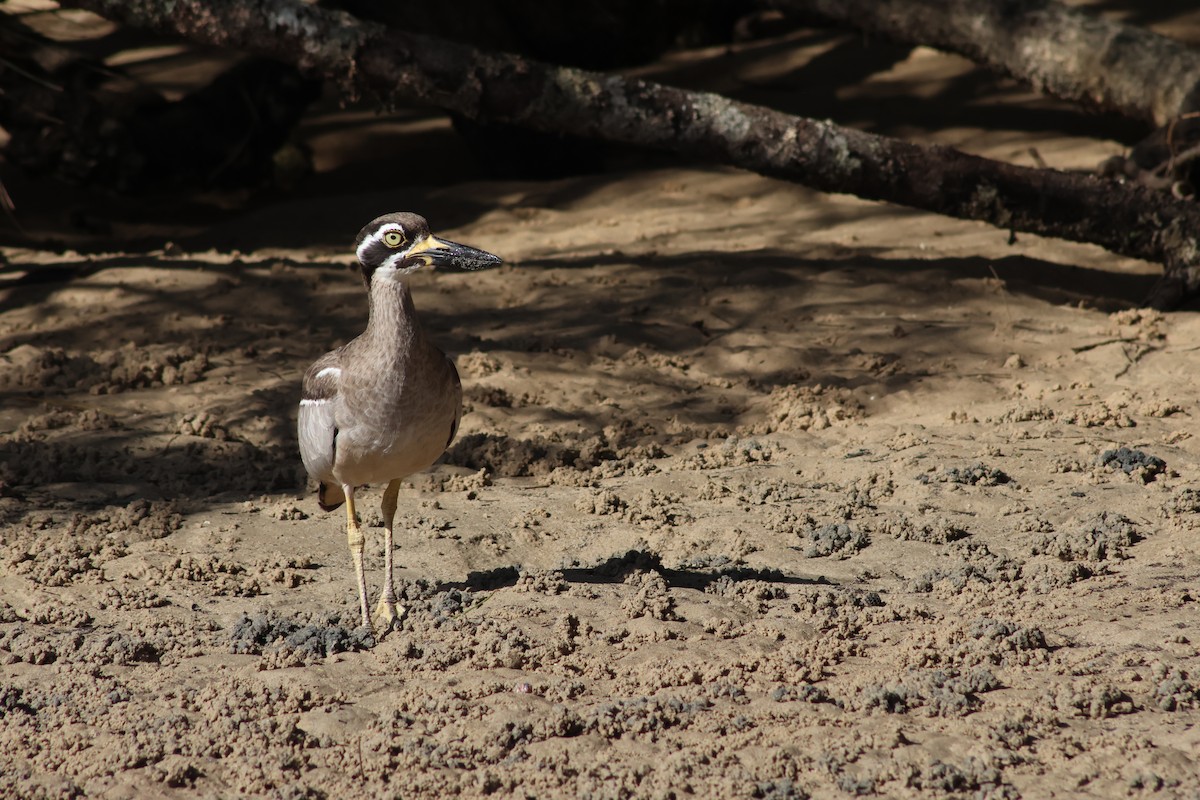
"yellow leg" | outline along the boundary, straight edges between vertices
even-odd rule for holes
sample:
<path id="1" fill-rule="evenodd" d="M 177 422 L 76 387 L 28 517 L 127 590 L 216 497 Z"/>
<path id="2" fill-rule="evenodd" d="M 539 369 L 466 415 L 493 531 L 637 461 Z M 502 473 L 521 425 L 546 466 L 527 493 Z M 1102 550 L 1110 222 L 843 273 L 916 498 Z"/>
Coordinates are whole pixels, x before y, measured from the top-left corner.
<path id="1" fill-rule="evenodd" d="M 370 627 L 370 623 L 364 567 L 364 547 L 365 537 L 358 523 L 354 503 L 354 487 L 349 485 L 342 485 L 346 498 L 347 522 L 347 539 L 355 570 L 359 594 L 361 618 L 362 625 Z"/>
<path id="2" fill-rule="evenodd" d="M 384 586 L 375 613 L 375 622 L 380 635 L 386 635 L 404 612 L 402 607 L 397 609 L 397 599 L 394 588 L 394 562 L 393 553 L 394 545 L 393 526 L 397 503 L 400 480 L 396 479 L 390 482 L 384 493 L 381 510 L 383 514 L 385 527 L 384 546 L 385 563 L 384 572 Z"/>

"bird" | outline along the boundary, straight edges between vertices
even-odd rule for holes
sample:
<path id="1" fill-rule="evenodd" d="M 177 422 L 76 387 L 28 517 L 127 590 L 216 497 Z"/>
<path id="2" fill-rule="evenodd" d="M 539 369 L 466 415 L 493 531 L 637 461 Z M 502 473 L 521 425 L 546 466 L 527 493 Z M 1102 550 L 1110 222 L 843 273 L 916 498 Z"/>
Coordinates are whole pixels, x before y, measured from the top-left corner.
<path id="1" fill-rule="evenodd" d="M 462 386 L 454 363 L 431 339 L 418 320 L 408 281 L 417 273 L 430 267 L 473 272 L 503 263 L 497 255 L 433 236 L 425 217 L 407 211 L 381 215 L 362 228 L 353 244 L 369 301 L 366 329 L 350 342 L 316 359 L 303 376 L 297 423 L 299 449 L 306 472 L 318 483 L 317 502 L 322 510 L 331 511 L 345 503 L 347 540 L 357 581 L 362 625 L 384 635 L 392 629 L 405 609 L 398 610 L 393 571 L 394 523 L 401 480 L 431 466 L 454 440 L 462 415 Z M 355 489 L 386 482 L 381 508 L 384 522 L 384 585 L 371 623 L 364 567 L 365 538 L 355 513 Z"/>

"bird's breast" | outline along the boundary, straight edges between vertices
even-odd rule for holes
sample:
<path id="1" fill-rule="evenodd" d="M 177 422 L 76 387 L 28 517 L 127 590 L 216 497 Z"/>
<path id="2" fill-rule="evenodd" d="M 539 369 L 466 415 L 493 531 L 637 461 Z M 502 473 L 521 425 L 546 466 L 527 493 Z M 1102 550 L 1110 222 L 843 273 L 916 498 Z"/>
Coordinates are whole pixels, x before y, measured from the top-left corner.
<path id="1" fill-rule="evenodd" d="M 348 379 L 344 377 L 339 400 L 336 474 L 341 481 L 352 484 L 376 483 L 406 476 L 427 468 L 439 457 L 445 447 L 448 435 L 461 406 L 461 393 L 443 353 L 435 350 L 419 359 L 402 359 L 377 363 L 375 369 L 361 371 Z"/>

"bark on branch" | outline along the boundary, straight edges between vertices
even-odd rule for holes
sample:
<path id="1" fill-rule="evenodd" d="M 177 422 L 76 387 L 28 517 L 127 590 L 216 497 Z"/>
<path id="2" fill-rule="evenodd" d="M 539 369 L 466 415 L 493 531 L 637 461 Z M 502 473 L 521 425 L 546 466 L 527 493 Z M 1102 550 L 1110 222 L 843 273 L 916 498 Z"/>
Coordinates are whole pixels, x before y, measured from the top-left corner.
<path id="1" fill-rule="evenodd" d="M 451 42 L 385 29 L 340 13 L 288 0 L 69 0 L 64 4 L 90 9 L 114 20 L 173 33 L 210 45 L 250 51 L 292 63 L 339 81 L 347 92 L 365 92 L 386 106 L 403 101 L 422 101 L 474 119 L 674 151 L 805 184 L 813 188 L 899 204 L 956 217 L 984 221 L 1001 228 L 1097 244 L 1118 254 L 1164 263 L 1166 271 L 1149 302 L 1160 307 L 1173 305 L 1200 286 L 1200 207 L 1135 185 L 1118 184 L 1096 177 L 1020 167 L 970 155 L 945 147 L 925 147 L 734 101 L 715 94 L 687 91 L 645 81 L 552 66 L 509 55 L 485 53 Z"/>
<path id="2" fill-rule="evenodd" d="M 1200 107 L 1200 52 L 1149 30 L 1104 19 L 1087 11 L 1050 0 L 765 0 L 765 5 L 790 14 L 798 14 L 861 29 L 904 44 L 923 45 L 961 55 L 1057 97 L 1161 126 Z"/>

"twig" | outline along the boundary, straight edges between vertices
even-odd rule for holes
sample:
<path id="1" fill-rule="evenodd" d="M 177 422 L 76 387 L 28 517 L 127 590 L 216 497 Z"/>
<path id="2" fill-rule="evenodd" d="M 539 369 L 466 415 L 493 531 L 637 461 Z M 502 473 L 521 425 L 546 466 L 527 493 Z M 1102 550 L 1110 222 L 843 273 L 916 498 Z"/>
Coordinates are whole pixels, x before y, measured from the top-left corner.
<path id="1" fill-rule="evenodd" d="M 1123 350 L 1127 361 L 1126 366 L 1112 376 L 1116 379 L 1122 377 L 1130 371 L 1141 359 L 1146 354 L 1159 348 L 1149 345 L 1144 345 L 1136 350 L 1136 354 L 1131 357 L 1127 349 Z"/>
<path id="2" fill-rule="evenodd" d="M 1077 354 L 1112 344 L 1121 343 L 1131 343 L 1138 340 L 1134 338 L 1114 338 L 1072 348 L 1072 352 Z"/>

